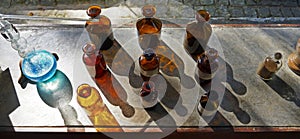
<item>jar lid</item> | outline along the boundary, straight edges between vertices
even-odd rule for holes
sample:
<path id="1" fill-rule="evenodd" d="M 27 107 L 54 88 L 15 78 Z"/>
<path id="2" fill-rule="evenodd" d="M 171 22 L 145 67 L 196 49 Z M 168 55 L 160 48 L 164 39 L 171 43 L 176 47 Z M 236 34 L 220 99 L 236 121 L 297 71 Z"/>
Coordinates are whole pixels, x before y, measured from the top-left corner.
<path id="1" fill-rule="evenodd" d="M 94 18 L 98 16 L 101 12 L 101 7 L 97 5 L 92 5 L 94 6 L 90 6 L 87 10 L 86 12 L 88 16 L 91 16 L 89 17 Z"/>
<path id="2" fill-rule="evenodd" d="M 152 5 L 145 5 L 142 9 L 142 14 L 147 17 L 153 17 L 156 13 L 156 8 Z"/>

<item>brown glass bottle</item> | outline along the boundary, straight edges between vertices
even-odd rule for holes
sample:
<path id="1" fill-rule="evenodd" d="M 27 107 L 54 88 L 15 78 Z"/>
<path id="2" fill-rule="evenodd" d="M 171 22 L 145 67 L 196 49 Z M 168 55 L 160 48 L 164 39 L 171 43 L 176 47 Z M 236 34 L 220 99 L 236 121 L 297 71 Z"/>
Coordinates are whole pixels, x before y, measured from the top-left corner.
<path id="1" fill-rule="evenodd" d="M 217 92 L 213 91 L 212 91 L 208 93 L 205 93 L 205 94 L 201 96 L 200 101 L 198 105 L 198 108 L 197 108 L 200 115 L 200 116 L 204 117 L 208 117 L 215 116 L 213 115 L 217 112 L 218 106 L 219 108 L 218 96 Z"/>
<path id="2" fill-rule="evenodd" d="M 86 11 L 88 16 L 90 16 L 90 20 L 86 21 L 85 27 L 87 31 L 91 41 L 96 45 L 98 51 L 99 50 L 106 50 L 112 47 L 114 38 L 111 26 L 111 22 L 109 18 L 103 15 L 100 15 L 101 11 L 101 7 L 99 6 L 93 5 L 95 6 L 90 6 Z"/>
<path id="3" fill-rule="evenodd" d="M 216 49 L 210 48 L 203 53 L 205 54 L 200 55 L 198 61 L 197 59 L 197 64 L 199 76 L 200 84 L 208 82 L 213 78 L 219 66 L 218 55 L 218 53 Z"/>
<path id="4" fill-rule="evenodd" d="M 84 108 L 87 113 L 87 114 L 98 132 L 122 132 L 123 130 L 121 129 L 119 124 L 115 118 L 104 103 L 99 93 L 96 88 L 92 87 L 87 84 L 83 84 L 78 87 L 77 92 L 77 100 L 80 106 Z M 103 126 L 112 126 L 115 128 L 103 128 Z"/>
<path id="5" fill-rule="evenodd" d="M 210 14 L 207 11 L 203 10 L 198 10 L 195 16 L 196 20 L 187 24 L 186 29 L 186 33 L 184 41 L 184 47 L 189 54 L 194 55 L 198 55 L 202 54 L 205 50 L 210 37 L 212 32 L 212 28 L 210 24 L 208 22 L 210 18 Z"/>
<path id="6" fill-rule="evenodd" d="M 150 77 L 158 73 L 159 73 L 159 59 L 158 57 L 153 50 L 154 49 L 148 48 L 142 53 L 144 54 L 139 57 L 140 73 L 144 81 L 148 81 Z"/>
<path id="7" fill-rule="evenodd" d="M 158 92 L 156 90 L 154 82 L 150 81 L 145 81 L 147 82 L 143 82 L 142 87 L 140 94 L 142 105 L 145 108 L 151 108 L 155 106 L 158 102 Z"/>
<path id="8" fill-rule="evenodd" d="M 88 44 L 84 45 L 82 49 L 84 53 L 82 57 L 82 59 L 84 63 L 85 64 L 88 71 L 92 78 L 94 78 L 96 74 L 95 63 L 96 65 L 96 58 L 98 53 L 96 49 L 96 46 L 92 43 L 86 43 Z"/>
<path id="9" fill-rule="evenodd" d="M 296 47 L 296 51 L 289 55 L 288 60 L 288 65 L 291 70 L 295 73 L 300 76 L 300 39 L 299 37 Z"/>
<path id="10" fill-rule="evenodd" d="M 140 19 L 137 21 L 136 26 L 138 33 L 140 46 L 144 49 L 149 48 L 153 48 L 157 46 L 159 44 L 161 31 L 162 25 L 162 23 L 160 19 L 153 17 L 154 16 L 156 12 L 156 8 L 152 5 L 147 5 L 142 8 L 142 12 L 145 17 Z"/>
<path id="11" fill-rule="evenodd" d="M 282 54 L 278 52 L 274 54 L 274 57 L 269 56 L 265 58 L 263 62 L 260 63 L 257 70 L 257 74 L 264 80 L 271 80 L 274 74 L 281 68 L 282 64 L 281 60 L 282 56 Z"/>

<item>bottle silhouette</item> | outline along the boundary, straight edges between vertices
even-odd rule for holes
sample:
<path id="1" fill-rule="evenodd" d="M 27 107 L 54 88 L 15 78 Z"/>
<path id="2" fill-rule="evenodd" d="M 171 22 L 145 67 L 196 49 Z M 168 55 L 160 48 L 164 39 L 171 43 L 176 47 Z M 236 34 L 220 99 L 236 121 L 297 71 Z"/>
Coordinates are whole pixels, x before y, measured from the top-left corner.
<path id="1" fill-rule="evenodd" d="M 77 100 L 80 106 L 84 108 L 90 120 L 91 120 L 95 127 L 98 132 L 123 132 L 123 130 L 121 129 L 119 124 L 115 118 L 104 103 L 99 93 L 96 88 L 92 87 L 87 84 L 81 84 L 77 89 Z"/>
<path id="2" fill-rule="evenodd" d="M 153 17 L 154 16 L 156 12 L 156 8 L 152 5 L 146 5 L 142 8 L 142 12 L 144 16 L 144 18 L 139 19 L 136 24 L 136 27 L 138 32 L 140 47 L 141 45 L 142 49 L 158 47 L 156 46 L 158 45 L 160 40 L 160 36 L 162 25 L 162 23 L 160 19 Z"/>
<path id="3" fill-rule="evenodd" d="M 114 39 L 114 38 L 111 26 L 111 22 L 109 18 L 103 15 L 100 15 L 101 11 L 101 7 L 96 5 L 93 5 L 88 8 L 86 12 L 89 17 L 90 15 L 90 19 L 87 21 L 86 22 L 85 27 L 87 31 L 91 41 L 96 45 L 98 51 L 99 50 L 106 50 L 112 47 Z"/>
<path id="4" fill-rule="evenodd" d="M 257 74 L 264 80 L 271 80 L 273 75 L 280 69 L 282 65 L 282 60 L 281 62 L 282 54 L 278 52 L 276 53 L 275 53 L 273 57 L 269 56 L 265 58 L 263 62 L 260 63 L 257 70 Z"/>
<path id="5" fill-rule="evenodd" d="M 155 87 L 155 84 L 151 81 L 145 81 L 147 82 L 143 82 L 142 88 L 140 92 L 140 94 L 142 105 L 145 108 L 151 108 L 155 106 L 158 102 L 158 92 Z"/>
<path id="6" fill-rule="evenodd" d="M 296 51 L 289 55 L 288 60 L 288 67 L 295 73 L 300 76 L 300 39 L 299 37 L 296 47 Z"/>
<path id="7" fill-rule="evenodd" d="M 187 24 L 186 29 L 186 33 L 184 41 L 184 47 L 188 53 L 192 55 L 193 58 L 198 55 L 202 54 L 206 50 L 207 44 L 211 35 L 212 31 L 212 27 L 211 26 L 208 22 L 210 18 L 210 14 L 207 11 L 203 10 L 198 10 L 196 14 L 195 13 L 195 18 L 196 20 Z"/>
<path id="8" fill-rule="evenodd" d="M 197 59 L 197 64 L 199 76 L 200 84 L 204 84 L 210 82 L 211 80 L 214 76 L 219 66 L 218 53 L 216 49 L 210 48 L 203 53 L 205 54 L 200 55 L 198 61 Z"/>
<path id="9" fill-rule="evenodd" d="M 148 48 L 142 53 L 144 54 L 140 56 L 139 59 L 140 70 L 141 76 L 145 82 L 146 81 L 149 80 L 150 77 L 154 75 L 159 73 L 159 59 L 158 57 L 153 50 L 154 49 Z"/>

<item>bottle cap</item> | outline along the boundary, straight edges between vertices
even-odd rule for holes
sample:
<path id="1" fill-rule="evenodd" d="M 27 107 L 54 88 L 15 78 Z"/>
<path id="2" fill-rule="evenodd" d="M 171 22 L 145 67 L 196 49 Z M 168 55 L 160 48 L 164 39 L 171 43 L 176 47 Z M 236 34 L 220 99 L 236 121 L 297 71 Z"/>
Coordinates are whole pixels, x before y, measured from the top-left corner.
<path id="1" fill-rule="evenodd" d="M 156 11 L 156 8 L 152 5 L 147 5 L 143 7 L 142 10 L 142 14 L 147 17 L 151 17 L 155 15 Z"/>
<path id="2" fill-rule="evenodd" d="M 277 65 L 274 60 L 270 57 L 268 57 L 266 58 L 264 63 L 266 68 L 271 72 L 275 72 L 277 69 Z"/>
<path id="3" fill-rule="evenodd" d="M 206 21 L 209 21 L 210 19 L 210 15 L 208 11 L 204 10 L 198 10 L 197 13 L 201 15 Z"/>
<path id="4" fill-rule="evenodd" d="M 96 49 L 96 45 L 92 43 L 87 43 L 87 44 L 82 47 L 84 48 L 82 48 L 84 53 L 89 54 L 90 54 L 94 53 Z"/>
<path id="5" fill-rule="evenodd" d="M 147 60 L 151 60 L 155 55 L 155 53 L 152 48 L 150 48 L 146 49 L 143 53 L 143 55 L 146 59 Z"/>
<path id="6" fill-rule="evenodd" d="M 91 16 L 89 17 L 94 18 L 98 16 L 101 12 L 101 7 L 97 5 L 92 5 L 94 6 L 90 6 L 87 10 L 86 12 L 88 16 Z"/>

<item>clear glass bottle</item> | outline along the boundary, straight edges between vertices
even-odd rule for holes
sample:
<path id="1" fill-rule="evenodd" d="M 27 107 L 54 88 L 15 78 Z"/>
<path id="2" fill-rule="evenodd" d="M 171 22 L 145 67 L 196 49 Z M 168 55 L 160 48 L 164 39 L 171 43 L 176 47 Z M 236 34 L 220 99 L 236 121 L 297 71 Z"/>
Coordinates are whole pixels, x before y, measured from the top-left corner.
<path id="1" fill-rule="evenodd" d="M 90 20 L 86 21 L 85 27 L 87 31 L 91 41 L 96 45 L 98 51 L 99 50 L 106 50 L 112 47 L 113 45 L 114 38 L 111 25 L 111 22 L 109 18 L 103 15 L 100 15 L 101 11 L 101 7 L 96 5 L 95 5 L 88 7 L 87 12 L 86 10 L 88 16 L 90 16 Z"/>
<path id="2" fill-rule="evenodd" d="M 154 16 L 156 12 L 156 8 L 152 5 L 146 5 L 142 8 L 142 12 L 145 17 L 140 19 L 136 22 L 136 27 L 138 32 L 139 40 L 139 41 L 141 48 L 145 50 L 147 48 L 153 48 L 157 46 L 159 44 L 161 31 L 162 25 L 162 21 L 159 19 L 154 17 Z"/>
<path id="3" fill-rule="evenodd" d="M 155 86 L 154 82 L 150 81 L 145 81 L 147 82 L 143 82 L 141 91 L 140 92 L 140 96 L 142 104 L 143 107 L 146 108 L 151 108 L 155 106 L 158 102 L 158 93 L 155 87 Z"/>
<path id="4" fill-rule="evenodd" d="M 288 60 L 288 67 L 295 73 L 300 76 L 300 39 L 299 37 L 296 47 L 296 51 L 289 55 Z"/>
<path id="5" fill-rule="evenodd" d="M 87 84 L 81 84 L 77 89 L 77 101 L 80 106 L 85 109 L 86 112 L 89 118 L 96 127 L 97 132 L 122 132 L 123 130 L 121 129 L 119 124 L 115 118 L 104 103 L 99 93 L 96 88 L 92 87 Z M 100 128 L 100 126 L 114 126 L 114 128 Z"/>
<path id="6" fill-rule="evenodd" d="M 209 48 L 203 53 L 205 54 L 200 55 L 197 61 L 197 64 L 199 76 L 200 84 L 207 82 L 208 82 L 214 77 L 217 70 L 219 66 L 218 54 L 217 50 L 213 48 Z"/>
<path id="7" fill-rule="evenodd" d="M 263 62 L 260 63 L 257 70 L 257 74 L 264 80 L 271 80 L 273 75 L 281 68 L 282 64 L 281 57 L 282 59 L 282 54 L 279 52 L 277 52 L 273 55 L 275 56 L 269 56 L 265 58 Z"/>
<path id="8" fill-rule="evenodd" d="M 151 48 L 147 48 L 143 53 L 144 54 L 139 57 L 140 73 L 141 75 L 144 80 L 145 81 L 149 80 L 150 77 L 154 75 L 159 73 L 159 58 Z"/>
<path id="9" fill-rule="evenodd" d="M 82 49 L 84 53 L 82 57 L 82 59 L 84 63 L 85 64 L 88 71 L 92 78 L 94 78 L 96 74 L 95 63 L 96 65 L 97 52 L 95 44 L 91 43 L 86 43 L 88 44 L 84 45 Z"/>
<path id="10" fill-rule="evenodd" d="M 210 14 L 207 11 L 203 10 L 198 10 L 196 14 L 195 13 L 195 18 L 196 20 L 187 24 L 186 29 L 186 33 L 184 41 L 184 47 L 189 54 L 194 55 L 198 55 L 202 54 L 205 50 L 210 37 L 212 32 L 212 28 L 210 24 L 208 22 L 210 18 Z"/>

